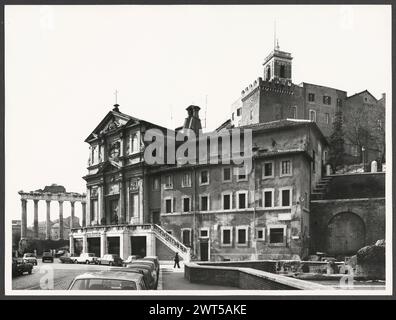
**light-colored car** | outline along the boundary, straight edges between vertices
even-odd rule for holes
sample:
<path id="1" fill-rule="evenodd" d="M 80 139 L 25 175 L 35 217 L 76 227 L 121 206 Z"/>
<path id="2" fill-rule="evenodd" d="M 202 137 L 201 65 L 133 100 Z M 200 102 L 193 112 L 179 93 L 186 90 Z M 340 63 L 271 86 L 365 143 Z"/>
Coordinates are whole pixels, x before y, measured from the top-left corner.
<path id="1" fill-rule="evenodd" d="M 139 256 L 135 255 L 131 255 L 127 257 L 128 258 L 123 261 L 123 266 L 125 266 L 135 260 L 139 259 Z"/>
<path id="2" fill-rule="evenodd" d="M 73 280 L 68 289 L 69 290 L 147 290 L 142 275 L 138 273 L 115 271 L 98 271 L 96 272 L 92 272 L 86 273 L 79 275 Z"/>
<path id="3" fill-rule="evenodd" d="M 102 265 L 117 266 L 123 266 L 123 261 L 118 255 L 114 254 L 105 254 L 103 257 L 98 259 L 98 264 Z"/>
<path id="4" fill-rule="evenodd" d="M 33 254 L 35 253 L 25 253 L 23 256 L 23 262 L 27 263 L 31 263 L 32 265 L 36 265 L 37 267 L 37 257 Z"/>
<path id="5" fill-rule="evenodd" d="M 97 258 L 94 253 L 81 253 L 79 257 L 76 258 L 76 262 L 78 263 L 95 264 L 96 264 L 98 260 L 98 256 Z"/>

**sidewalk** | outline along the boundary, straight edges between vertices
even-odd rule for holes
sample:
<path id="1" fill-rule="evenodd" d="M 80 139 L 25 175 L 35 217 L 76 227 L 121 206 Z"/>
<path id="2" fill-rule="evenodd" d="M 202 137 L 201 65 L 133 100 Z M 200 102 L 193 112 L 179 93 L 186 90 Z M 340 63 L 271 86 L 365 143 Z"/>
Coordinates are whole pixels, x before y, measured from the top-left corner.
<path id="1" fill-rule="evenodd" d="M 211 285 L 203 284 L 191 283 L 184 278 L 184 266 L 182 262 L 180 262 L 180 269 L 174 268 L 172 264 L 161 264 L 161 268 L 159 280 L 158 290 L 219 290 L 238 290 L 238 288 L 232 287 Z"/>

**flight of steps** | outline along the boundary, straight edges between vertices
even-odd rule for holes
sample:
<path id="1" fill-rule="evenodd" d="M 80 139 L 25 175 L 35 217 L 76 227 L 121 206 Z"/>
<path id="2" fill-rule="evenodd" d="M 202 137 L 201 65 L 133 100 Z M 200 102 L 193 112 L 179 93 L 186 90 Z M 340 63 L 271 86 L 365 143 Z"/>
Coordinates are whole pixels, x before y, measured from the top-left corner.
<path id="1" fill-rule="evenodd" d="M 317 184 L 312 193 L 311 194 L 311 200 L 323 200 L 329 183 L 332 179 L 332 177 L 330 176 L 324 176 Z"/>

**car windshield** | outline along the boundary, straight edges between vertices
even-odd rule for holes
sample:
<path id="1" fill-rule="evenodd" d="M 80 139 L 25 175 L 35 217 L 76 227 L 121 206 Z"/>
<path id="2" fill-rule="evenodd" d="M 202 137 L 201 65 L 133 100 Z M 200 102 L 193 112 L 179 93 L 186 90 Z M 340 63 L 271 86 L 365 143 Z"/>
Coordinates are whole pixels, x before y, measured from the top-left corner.
<path id="1" fill-rule="evenodd" d="M 25 256 L 26 257 L 34 257 L 34 254 L 30 253 L 26 253 Z"/>
<path id="2" fill-rule="evenodd" d="M 51 256 L 51 253 L 49 252 L 45 252 L 44 251 L 43 256 Z"/>
<path id="3" fill-rule="evenodd" d="M 77 279 L 74 283 L 70 289 L 73 290 L 137 290 L 136 283 L 132 281 L 123 280 L 109 279 Z"/>
<path id="4" fill-rule="evenodd" d="M 94 253 L 88 253 L 89 258 L 90 257 L 94 257 L 95 256 Z"/>

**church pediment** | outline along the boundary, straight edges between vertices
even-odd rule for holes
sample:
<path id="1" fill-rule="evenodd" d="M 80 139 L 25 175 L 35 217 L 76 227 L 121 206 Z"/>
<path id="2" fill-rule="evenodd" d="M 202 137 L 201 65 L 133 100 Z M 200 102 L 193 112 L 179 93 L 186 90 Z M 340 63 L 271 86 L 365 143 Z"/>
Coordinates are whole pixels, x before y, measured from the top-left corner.
<path id="1" fill-rule="evenodd" d="M 122 113 L 113 111 L 110 111 L 99 124 L 92 132 L 85 141 L 87 142 L 93 139 L 95 139 L 110 132 L 114 131 L 128 124 L 129 125 L 138 121 L 139 120 L 132 117 Z"/>
<path id="2" fill-rule="evenodd" d="M 118 171 L 121 167 L 117 162 L 113 161 L 110 160 L 110 161 L 105 162 L 99 169 L 97 173 L 102 173 L 109 172 Z"/>

